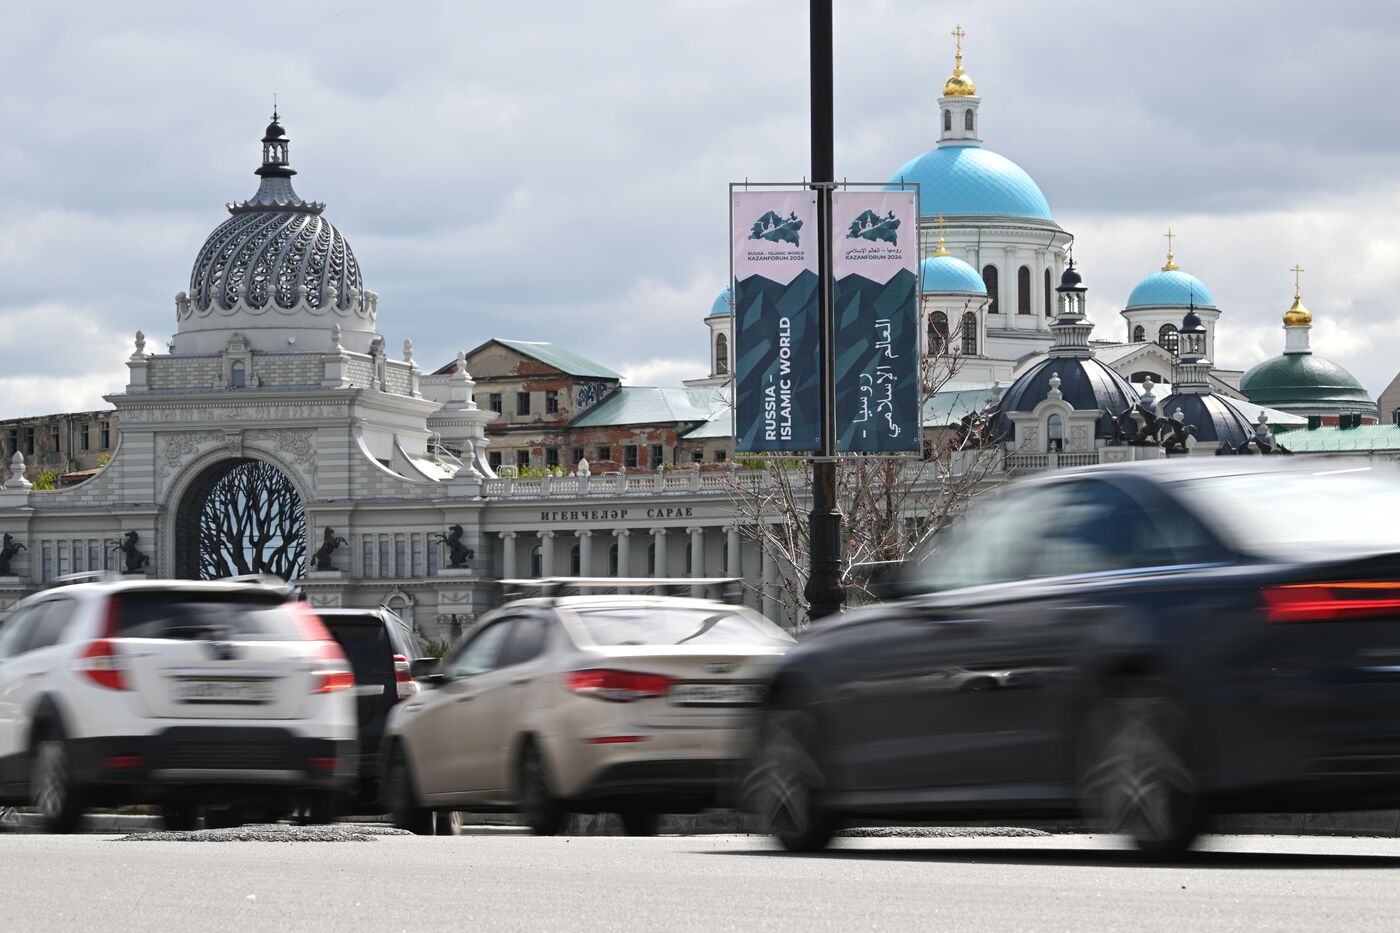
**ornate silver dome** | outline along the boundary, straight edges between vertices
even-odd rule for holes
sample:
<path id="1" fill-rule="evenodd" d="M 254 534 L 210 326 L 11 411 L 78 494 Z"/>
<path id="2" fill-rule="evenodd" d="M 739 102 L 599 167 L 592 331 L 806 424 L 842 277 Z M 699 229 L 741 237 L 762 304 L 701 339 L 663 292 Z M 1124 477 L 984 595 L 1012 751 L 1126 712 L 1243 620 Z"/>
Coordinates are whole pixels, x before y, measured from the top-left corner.
<path id="1" fill-rule="evenodd" d="M 191 277 L 188 301 L 181 309 L 184 314 L 207 313 L 213 308 L 228 310 L 240 304 L 253 310 L 274 307 L 288 311 L 297 308 L 364 314 L 362 274 L 349 245 L 335 227 L 321 215 L 325 203 L 304 201 L 293 190 L 290 177 L 297 173 L 288 165 L 288 140 L 275 112 L 263 140 L 263 165 L 257 171 L 262 183 L 253 198 L 227 205 L 232 216 L 213 231 L 198 254 Z"/>

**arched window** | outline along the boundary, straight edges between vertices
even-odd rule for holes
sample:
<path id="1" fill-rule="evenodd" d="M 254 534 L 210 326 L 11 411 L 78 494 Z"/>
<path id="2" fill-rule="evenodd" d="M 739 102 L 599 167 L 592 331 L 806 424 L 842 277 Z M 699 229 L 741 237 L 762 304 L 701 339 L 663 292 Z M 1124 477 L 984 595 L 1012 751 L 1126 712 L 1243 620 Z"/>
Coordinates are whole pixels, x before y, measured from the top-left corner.
<path id="1" fill-rule="evenodd" d="M 929 355 L 942 355 L 946 353 L 948 338 L 948 317 L 943 311 L 934 311 L 929 316 L 927 328 L 927 351 Z"/>
<path id="2" fill-rule="evenodd" d="M 230 371 L 230 383 L 232 388 L 243 388 L 246 384 L 246 371 L 245 364 L 241 361 L 235 361 L 231 364 Z"/>
<path id="3" fill-rule="evenodd" d="M 964 111 L 964 118 L 965 130 L 968 132 L 973 132 L 974 128 L 974 111 L 970 108 Z"/>
<path id="4" fill-rule="evenodd" d="M 1145 342 L 1145 329 L 1143 325 L 1138 325 L 1133 328 L 1132 342 L 1138 343 Z"/>
<path id="5" fill-rule="evenodd" d="M 716 336 L 715 349 L 715 373 L 719 375 L 729 374 L 728 345 L 727 336 L 722 333 Z"/>
<path id="6" fill-rule="evenodd" d="M 1063 441 L 1064 433 L 1063 420 L 1059 414 L 1050 414 L 1047 418 L 1046 427 L 1047 447 L 1048 451 L 1060 451 L 1063 447 Z"/>
<path id="7" fill-rule="evenodd" d="M 1051 269 L 1047 268 L 1044 272 L 1044 313 L 1047 318 L 1052 318 L 1054 314 L 1052 300 L 1053 290 Z"/>
<path id="8" fill-rule="evenodd" d="M 1130 380 L 1132 383 L 1139 384 L 1150 378 L 1156 383 L 1161 384 L 1162 378 L 1159 374 L 1148 371 L 1138 371 L 1131 374 Z"/>
<path id="9" fill-rule="evenodd" d="M 1169 323 L 1161 326 L 1159 330 L 1158 344 L 1174 356 L 1176 355 L 1178 347 L 1178 331 L 1175 325 Z"/>
<path id="10" fill-rule="evenodd" d="M 943 127 L 944 131 L 951 131 L 952 125 L 952 119 L 951 110 L 945 109 L 943 117 Z"/>
<path id="11" fill-rule="evenodd" d="M 581 567 L 581 550 L 579 544 L 572 545 L 570 553 L 570 575 L 576 577 L 580 577 L 584 575 Z"/>
<path id="12" fill-rule="evenodd" d="M 967 356 L 975 356 L 977 352 L 977 322 L 976 315 L 971 312 L 965 312 L 961 320 L 961 337 L 962 355 Z"/>
<path id="13" fill-rule="evenodd" d="M 997 268 L 993 265 L 986 265 L 982 270 L 982 277 L 987 289 L 987 293 L 990 300 L 989 313 L 1000 313 L 998 286 L 998 275 Z"/>
<path id="14" fill-rule="evenodd" d="M 543 577 L 542 554 L 542 547 L 537 545 L 532 548 L 530 553 L 531 571 L 531 577 L 537 579 Z"/>
<path id="15" fill-rule="evenodd" d="M 1018 271 L 1017 281 L 1018 293 L 1017 299 L 1018 313 L 1028 315 L 1032 313 L 1031 294 L 1031 274 L 1028 266 L 1021 266 Z"/>

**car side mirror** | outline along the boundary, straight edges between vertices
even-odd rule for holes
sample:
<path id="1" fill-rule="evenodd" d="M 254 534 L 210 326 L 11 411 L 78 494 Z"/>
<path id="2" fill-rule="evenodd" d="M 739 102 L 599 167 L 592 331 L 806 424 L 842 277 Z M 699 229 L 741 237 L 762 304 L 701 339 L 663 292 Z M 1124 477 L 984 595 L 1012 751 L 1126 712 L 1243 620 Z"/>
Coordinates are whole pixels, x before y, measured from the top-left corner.
<path id="1" fill-rule="evenodd" d="M 410 662 L 410 674 L 415 680 L 430 684 L 439 684 L 447 680 L 440 670 L 440 660 L 436 658 L 418 658 Z"/>

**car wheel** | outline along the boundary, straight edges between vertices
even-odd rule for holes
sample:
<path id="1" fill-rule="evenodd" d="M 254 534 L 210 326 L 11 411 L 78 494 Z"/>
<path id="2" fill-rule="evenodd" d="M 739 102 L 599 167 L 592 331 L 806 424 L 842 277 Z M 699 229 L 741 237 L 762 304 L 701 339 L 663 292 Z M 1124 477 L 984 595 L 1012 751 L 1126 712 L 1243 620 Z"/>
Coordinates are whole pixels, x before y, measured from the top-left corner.
<path id="1" fill-rule="evenodd" d="M 816 730 L 810 717 L 795 711 L 774 711 L 769 714 L 762 730 L 762 738 L 746 788 L 746 797 L 761 826 L 775 837 L 786 850 L 794 852 L 815 852 L 826 848 L 838 827 L 837 816 L 820 806 L 819 800 L 825 781 L 815 755 Z"/>
<path id="2" fill-rule="evenodd" d="M 437 811 L 434 815 L 434 829 L 436 835 L 452 836 L 460 835 L 463 823 L 461 811 Z"/>
<path id="3" fill-rule="evenodd" d="M 1087 815 L 1106 831 L 1126 835 L 1145 856 L 1156 859 L 1173 859 L 1188 850 L 1202 829 L 1204 815 L 1189 757 L 1190 740 L 1187 716 L 1178 703 L 1159 696 L 1124 696 L 1105 700 L 1091 713 L 1085 738 L 1086 758 L 1081 769 L 1081 795 Z"/>
<path id="4" fill-rule="evenodd" d="M 160 813 L 165 829 L 171 831 L 188 831 L 195 830 L 198 824 L 199 808 L 194 802 L 182 800 L 171 800 L 160 804 Z"/>
<path id="5" fill-rule="evenodd" d="M 396 827 L 420 835 L 431 835 L 433 828 L 433 815 L 431 811 L 419 806 L 416 791 L 406 756 L 401 745 L 396 745 L 393 751 L 383 787 L 384 801 Z"/>
<path id="6" fill-rule="evenodd" d="M 207 806 L 203 809 L 205 829 L 230 829 L 243 826 L 246 821 L 245 808 L 241 805 L 222 805 L 218 806 Z"/>
<path id="7" fill-rule="evenodd" d="M 46 831 L 52 833 L 72 833 L 78 828 L 83 816 L 83 806 L 79 795 L 73 785 L 67 743 L 60 737 L 46 736 L 37 743 L 33 755 L 30 786 L 33 806 L 38 812 Z"/>
<path id="8" fill-rule="evenodd" d="M 558 835 L 568 815 L 561 801 L 554 796 L 545 764 L 537 748 L 531 743 L 522 752 L 519 768 L 519 810 L 522 821 L 537 835 L 546 836 Z"/>
<path id="9" fill-rule="evenodd" d="M 623 829 L 624 834 L 630 836 L 656 836 L 659 830 L 661 819 L 661 814 L 649 811 L 627 810 L 618 813 Z"/>

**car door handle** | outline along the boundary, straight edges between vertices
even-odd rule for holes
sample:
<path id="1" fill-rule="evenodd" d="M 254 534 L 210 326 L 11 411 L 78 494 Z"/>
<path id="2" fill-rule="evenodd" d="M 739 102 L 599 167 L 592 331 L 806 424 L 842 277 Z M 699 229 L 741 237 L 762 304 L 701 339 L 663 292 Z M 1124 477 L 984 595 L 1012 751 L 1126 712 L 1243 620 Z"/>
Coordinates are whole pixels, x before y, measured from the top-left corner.
<path id="1" fill-rule="evenodd" d="M 463 694 L 465 695 L 458 696 L 455 701 L 456 702 L 460 703 L 469 701 L 475 698 L 475 694 Z"/>
<path id="2" fill-rule="evenodd" d="M 528 683 L 532 678 L 528 676 L 522 676 L 516 678 L 511 681 L 512 685 L 520 685 Z"/>

